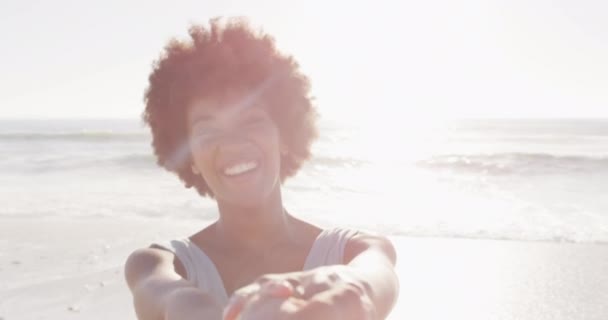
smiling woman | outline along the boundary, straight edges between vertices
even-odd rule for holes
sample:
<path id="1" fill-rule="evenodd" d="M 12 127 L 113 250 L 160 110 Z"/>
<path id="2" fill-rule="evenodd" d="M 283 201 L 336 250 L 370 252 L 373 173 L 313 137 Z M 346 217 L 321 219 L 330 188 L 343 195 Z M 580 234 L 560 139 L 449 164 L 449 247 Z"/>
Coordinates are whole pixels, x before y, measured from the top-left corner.
<path id="1" fill-rule="evenodd" d="M 310 156 L 310 145 L 316 134 L 314 119 L 316 115 L 310 101 L 308 79 L 299 72 L 297 63 L 290 56 L 284 56 L 275 50 L 273 38 L 252 32 L 244 26 L 242 22 L 234 21 L 222 31 L 219 22 L 214 21 L 210 30 L 194 27 L 190 29 L 192 44 L 175 41 L 170 42 L 150 78 L 150 85 L 146 93 L 146 108 L 143 119 L 150 125 L 154 137 L 153 144 L 160 165 L 177 173 L 187 186 L 194 186 L 201 195 L 212 195 L 212 191 L 201 178 L 190 171 L 190 155 L 187 123 L 193 124 L 199 117 L 212 118 L 213 110 L 233 109 L 227 115 L 237 114 L 243 110 L 260 107 L 260 102 L 264 101 L 263 108 L 281 131 L 282 141 L 290 150 L 282 161 L 281 170 L 283 177 L 293 175 L 304 161 Z M 215 126 L 210 126 L 206 130 L 211 130 Z M 196 102 L 196 108 L 191 107 Z"/>
<path id="2" fill-rule="evenodd" d="M 200 195 L 216 198 L 220 219 L 185 239 L 156 244 L 133 253 L 126 263 L 125 274 L 134 298 L 136 313 L 140 319 L 221 319 L 229 320 L 238 319 L 385 319 L 397 298 L 398 284 L 394 269 L 396 254 L 391 242 L 385 237 L 342 228 L 325 229 L 299 219 L 286 210 L 282 202 L 281 185 L 286 178 L 296 173 L 310 154 L 310 146 L 316 135 L 316 113 L 311 102 L 308 78 L 302 74 L 293 58 L 278 52 L 271 37 L 253 30 L 242 20 L 230 19 L 224 25 L 218 20 L 211 20 L 209 28 L 195 26 L 190 29 L 190 41 L 171 41 L 155 65 L 145 97 L 144 121 L 151 127 L 154 151 L 159 165 L 177 174 L 187 187 L 194 187 Z"/>

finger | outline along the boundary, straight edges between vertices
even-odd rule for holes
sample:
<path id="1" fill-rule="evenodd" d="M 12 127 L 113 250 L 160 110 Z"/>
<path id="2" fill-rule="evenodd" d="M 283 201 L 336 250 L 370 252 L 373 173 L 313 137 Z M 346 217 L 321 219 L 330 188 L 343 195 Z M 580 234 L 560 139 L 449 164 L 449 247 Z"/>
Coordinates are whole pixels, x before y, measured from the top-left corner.
<path id="1" fill-rule="evenodd" d="M 235 298 L 231 298 L 229 303 L 228 304 L 224 309 L 223 314 L 223 320 L 236 320 L 238 316 L 241 312 L 245 305 L 246 301 L 247 300 L 243 297 L 240 296 Z"/>
<path id="2" fill-rule="evenodd" d="M 301 298 L 304 293 L 304 287 L 301 285 L 300 276 L 303 272 L 292 272 L 294 273 L 276 274 L 267 274 L 260 277 L 256 280 L 256 283 L 260 284 L 270 296 L 283 297 L 293 296 Z"/>
<path id="3" fill-rule="evenodd" d="M 300 300 L 304 302 L 296 311 L 292 313 L 292 318 L 295 320 L 326 319 L 342 319 L 335 316 L 337 315 L 335 311 L 332 307 L 331 301 L 327 300 L 319 299 L 314 299 L 306 301 Z"/>
<path id="4" fill-rule="evenodd" d="M 338 319 L 361 320 L 366 320 L 375 319 L 373 303 L 366 296 L 362 295 L 359 289 L 354 286 L 349 285 L 321 292 L 317 294 L 308 301 L 305 306 L 298 311 L 296 319 L 300 320 L 315 319 Z"/>
<path id="5" fill-rule="evenodd" d="M 284 281 L 278 282 L 268 282 L 263 285 L 261 289 L 261 294 L 277 298 L 288 298 L 294 294 L 294 289 L 290 282 Z"/>
<path id="6" fill-rule="evenodd" d="M 259 284 L 254 283 L 239 289 L 233 293 L 227 305 L 224 309 L 223 318 L 225 320 L 235 320 L 249 300 L 257 293 L 259 292 L 261 288 Z"/>
<path id="7" fill-rule="evenodd" d="M 301 295 L 304 299 L 309 299 L 317 294 L 331 289 L 333 282 L 328 279 L 326 275 L 322 274 L 317 274 L 313 276 L 306 278 L 304 282 L 299 286 L 299 288 Z"/>
<path id="8" fill-rule="evenodd" d="M 241 300 L 239 299 L 244 298 L 246 299 L 260 292 L 261 288 L 261 285 L 257 283 L 254 283 L 247 285 L 238 289 L 232 294 L 231 299 L 231 300 L 234 299 L 236 301 Z"/>

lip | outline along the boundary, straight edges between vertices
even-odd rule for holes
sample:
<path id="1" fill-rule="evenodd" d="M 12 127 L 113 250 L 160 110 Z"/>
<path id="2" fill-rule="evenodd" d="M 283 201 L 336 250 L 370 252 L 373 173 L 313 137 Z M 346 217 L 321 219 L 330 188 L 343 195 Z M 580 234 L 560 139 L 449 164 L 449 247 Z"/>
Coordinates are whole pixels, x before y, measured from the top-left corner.
<path id="1" fill-rule="evenodd" d="M 229 188 L 236 188 L 241 189 L 246 186 L 257 186 L 261 175 L 262 166 L 261 162 L 256 160 L 258 164 L 257 167 L 249 171 L 236 175 L 228 175 L 224 174 L 223 169 L 219 174 L 220 178 L 224 183 L 226 185 L 231 187 Z"/>
<path id="2" fill-rule="evenodd" d="M 260 166 L 260 162 L 252 159 L 253 160 L 248 160 L 236 162 L 233 164 L 224 167 L 221 171 L 221 172 L 224 176 L 231 177 L 237 177 L 239 176 L 248 174 L 248 173 L 256 171 L 259 167 Z M 251 164 L 252 163 L 254 164 L 253 168 L 250 168 L 246 171 L 241 173 L 235 174 L 228 174 L 224 173 L 229 169 L 235 165 L 247 164 Z"/>
<path id="3" fill-rule="evenodd" d="M 239 178 L 249 176 L 253 173 L 257 172 L 261 168 L 263 164 L 260 157 L 254 156 L 250 154 L 242 155 L 238 155 L 227 157 L 225 157 L 219 161 L 216 166 L 216 170 L 219 175 L 224 178 L 233 180 Z M 249 162 L 255 162 L 257 165 L 257 167 L 247 172 L 240 174 L 231 176 L 224 173 L 226 169 L 236 165 Z"/>

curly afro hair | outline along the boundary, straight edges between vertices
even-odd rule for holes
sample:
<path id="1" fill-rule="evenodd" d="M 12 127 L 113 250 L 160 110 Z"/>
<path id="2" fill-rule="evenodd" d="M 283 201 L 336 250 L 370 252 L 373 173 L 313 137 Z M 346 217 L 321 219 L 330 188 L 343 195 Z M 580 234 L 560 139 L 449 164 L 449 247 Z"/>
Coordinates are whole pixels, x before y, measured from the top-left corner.
<path id="1" fill-rule="evenodd" d="M 289 150 L 288 154 L 281 157 L 281 181 L 297 172 L 304 161 L 310 157 L 310 145 L 317 135 L 316 126 L 317 115 L 311 101 L 309 79 L 299 71 L 299 66 L 292 57 L 281 53 L 276 48 L 272 37 L 262 32 L 254 32 L 245 20 L 238 18 L 229 19 L 223 24 L 218 18 L 210 20 L 208 28 L 197 24 L 189 28 L 189 40 L 183 41 L 173 39 L 166 45 L 159 59 L 154 62 L 144 99 L 145 107 L 142 117 L 145 123 L 150 126 L 152 134 L 152 145 L 159 165 L 178 175 L 187 188 L 194 187 L 200 195 L 214 197 L 203 177 L 192 173 L 190 152 L 188 145 L 187 109 L 190 102 L 198 98 L 217 98 L 230 92 L 242 92 L 245 98 L 263 103 L 253 105 L 264 105 L 279 129 L 279 134 Z"/>

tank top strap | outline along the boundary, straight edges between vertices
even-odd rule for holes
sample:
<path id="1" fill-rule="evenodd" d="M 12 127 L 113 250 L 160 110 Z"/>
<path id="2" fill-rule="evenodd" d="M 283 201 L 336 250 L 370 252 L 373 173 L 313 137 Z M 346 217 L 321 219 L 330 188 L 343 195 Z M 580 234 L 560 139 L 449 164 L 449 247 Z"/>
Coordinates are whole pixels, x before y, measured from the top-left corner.
<path id="1" fill-rule="evenodd" d="M 217 299 L 221 305 L 226 305 L 228 301 L 228 297 L 218 270 L 210 258 L 205 254 L 205 252 L 187 238 L 185 239 L 173 240 L 166 244 L 154 244 L 154 245 L 170 251 L 174 253 L 183 265 L 187 275 L 186 279 L 194 284 L 198 288 L 208 293 Z"/>
<path id="2" fill-rule="evenodd" d="M 326 229 L 321 232 L 315 241 L 304 264 L 304 270 L 312 269 L 317 267 L 330 265 L 343 264 L 343 258 L 346 245 L 350 239 L 358 233 L 356 230 L 344 228 L 335 228 L 331 229 Z"/>

